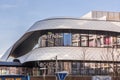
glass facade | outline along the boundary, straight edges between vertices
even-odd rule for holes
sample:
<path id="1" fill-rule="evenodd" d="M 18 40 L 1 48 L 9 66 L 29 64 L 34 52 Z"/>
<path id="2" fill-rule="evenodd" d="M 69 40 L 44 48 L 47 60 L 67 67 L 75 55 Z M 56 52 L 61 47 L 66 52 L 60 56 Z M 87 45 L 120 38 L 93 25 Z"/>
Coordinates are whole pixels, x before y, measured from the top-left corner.
<path id="1" fill-rule="evenodd" d="M 65 46 L 71 46 L 72 43 L 70 42 L 72 41 L 71 38 L 71 33 L 63 33 L 64 39 L 63 37 L 64 43 L 63 41 L 64 45 Z"/>
<path id="2" fill-rule="evenodd" d="M 77 34 L 73 33 L 72 36 L 72 46 L 79 46 L 80 44 L 80 34 Z"/>
<path id="3" fill-rule="evenodd" d="M 81 32 L 64 32 L 66 31 L 62 32 L 57 33 L 59 32 L 49 31 L 47 33 L 43 34 L 40 36 L 39 35 L 38 43 L 35 45 L 40 45 L 36 47 L 47 47 L 62 46 L 66 46 L 81 47 L 120 47 L 120 38 L 119 34 L 115 34 L 113 35 L 112 33 L 108 33 L 108 34 L 103 32 L 99 33 L 83 32 L 85 31 Z"/>
<path id="4" fill-rule="evenodd" d="M 115 75 L 113 74 L 117 71 L 119 75 L 120 73 L 119 74 L 120 66 L 119 68 L 120 64 L 120 63 L 116 63 L 112 62 L 111 63 L 103 62 L 92 62 L 76 61 L 70 61 L 72 62 L 68 61 L 70 62 L 64 61 L 59 61 L 57 62 L 58 66 L 56 67 L 56 62 L 52 61 L 52 62 L 50 61 L 48 62 L 42 62 L 36 63 L 36 61 L 34 66 L 29 68 L 30 67 L 7 67 L 3 66 L 3 68 L 1 65 L 0 70 L 0 75 L 17 75 L 15 74 L 20 75 L 28 75 L 28 74 L 32 76 L 48 75 L 55 75 L 56 69 L 57 68 L 58 73 L 60 71 L 66 71 L 70 74 L 68 75 L 84 75 L 89 76 L 93 75 L 91 76 L 96 75 Z"/>
<path id="5" fill-rule="evenodd" d="M 23 42 L 16 48 L 12 54 L 12 56 L 17 57 L 15 58 L 25 55 L 27 53 L 28 53 L 32 50 L 37 48 L 48 47 L 64 47 L 62 46 L 67 47 L 93 47 L 97 48 L 95 47 L 102 48 L 100 47 L 105 48 L 103 47 L 107 48 L 112 47 L 112 48 L 114 47 L 119 48 L 120 46 L 120 35 L 119 33 L 109 32 L 92 31 L 78 30 L 46 30 L 44 31 L 40 31 L 42 32 L 38 31 L 34 32 L 30 37 Z"/>
<path id="6" fill-rule="evenodd" d="M 74 61 L 72 62 L 68 61 L 70 62 L 64 61 L 65 62 L 59 61 L 58 63 L 58 67 L 56 67 L 56 63 L 57 62 L 40 62 L 40 65 L 37 66 L 32 68 L 31 71 L 32 69 L 32 74 L 30 74 L 34 76 L 45 75 L 55 75 L 56 69 L 57 68 L 58 73 L 60 71 L 66 71 L 70 74 L 68 75 L 114 75 L 115 70 L 112 68 L 114 68 L 118 71 L 120 69 L 119 65 L 120 67 L 120 65 L 118 62 L 117 64 L 113 63 L 109 63 L 105 62 L 106 63 L 101 62 L 103 63 L 99 62 L 89 62 L 79 61 L 81 62 L 77 61 L 76 62 Z"/>
<path id="7" fill-rule="evenodd" d="M 0 75 L 27 75 L 28 72 L 30 75 L 33 75 L 33 71 L 32 73 L 33 69 L 34 68 L 22 67 L 11 67 L 7 66 L 9 67 L 5 66 L 1 66 L 0 69 Z"/>

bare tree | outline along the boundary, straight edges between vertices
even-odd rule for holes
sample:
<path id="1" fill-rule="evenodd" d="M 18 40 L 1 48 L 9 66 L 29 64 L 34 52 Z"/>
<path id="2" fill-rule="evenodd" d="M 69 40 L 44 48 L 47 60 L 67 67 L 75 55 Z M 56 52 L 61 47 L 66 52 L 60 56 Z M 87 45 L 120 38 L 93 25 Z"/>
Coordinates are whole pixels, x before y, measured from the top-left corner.
<path id="1" fill-rule="evenodd" d="M 101 59 L 109 62 L 110 61 L 111 61 L 111 65 L 110 63 L 108 63 L 108 67 L 112 69 L 113 77 L 116 77 L 115 80 L 120 80 L 117 78 L 119 75 L 119 64 L 116 62 L 118 62 L 120 57 L 120 53 L 118 49 L 113 47 L 114 48 L 106 48 L 106 53 L 102 53 L 101 58 Z"/>
<path id="2" fill-rule="evenodd" d="M 91 60 L 93 56 L 90 54 L 88 49 L 90 48 L 83 47 L 81 48 L 82 54 L 80 55 L 82 60 L 85 61 L 87 60 Z"/>
<path id="3" fill-rule="evenodd" d="M 86 61 L 91 60 L 92 57 L 90 53 L 89 52 L 88 48 L 84 47 L 82 47 L 81 50 L 82 52 L 80 56 L 82 61 L 83 67 L 83 74 L 88 74 L 88 72 L 86 70 Z M 83 75 L 81 76 L 83 77 Z M 83 79 L 85 78 L 81 78 Z"/>

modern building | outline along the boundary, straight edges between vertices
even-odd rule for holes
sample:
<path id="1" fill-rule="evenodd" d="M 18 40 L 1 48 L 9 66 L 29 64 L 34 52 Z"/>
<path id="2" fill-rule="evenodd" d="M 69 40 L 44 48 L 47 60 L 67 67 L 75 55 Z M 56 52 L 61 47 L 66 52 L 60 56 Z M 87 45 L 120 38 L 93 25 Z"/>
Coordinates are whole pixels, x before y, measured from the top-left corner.
<path id="1" fill-rule="evenodd" d="M 80 18 L 52 18 L 41 20 L 32 25 L 26 32 L 14 45 L 10 47 L 6 53 L 2 56 L 2 60 L 4 61 L 11 62 L 17 62 L 21 63 L 21 67 L 17 67 L 17 71 L 19 71 L 15 74 L 29 74 L 34 76 L 45 75 L 53 75 L 58 71 L 68 71 L 69 75 L 119 75 L 120 71 L 120 13 L 118 12 L 111 12 L 97 11 L 93 11 L 85 15 Z"/>

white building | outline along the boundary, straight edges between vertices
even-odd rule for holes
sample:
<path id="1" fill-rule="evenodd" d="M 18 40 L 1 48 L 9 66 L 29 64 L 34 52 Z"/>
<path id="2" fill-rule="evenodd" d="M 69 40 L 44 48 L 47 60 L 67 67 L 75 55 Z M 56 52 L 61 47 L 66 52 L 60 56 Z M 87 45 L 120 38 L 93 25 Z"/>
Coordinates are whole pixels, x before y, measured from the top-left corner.
<path id="1" fill-rule="evenodd" d="M 19 61 L 20 63 L 28 68 L 32 69 L 26 73 L 32 74 L 30 75 L 40 75 L 44 74 L 48 75 L 52 75 L 57 71 L 61 71 L 65 70 L 69 72 L 69 74 L 76 75 L 111 75 L 114 71 L 115 66 L 116 66 L 118 71 L 118 69 L 120 58 L 120 13 L 118 12 L 110 12 L 94 11 L 80 18 L 52 18 L 41 20 L 37 22 L 29 28 L 23 36 L 12 46 L 9 49 L 2 58 L 3 61 L 10 61 L 14 62 L 15 61 Z M 41 68 L 43 70 L 38 70 Z"/>

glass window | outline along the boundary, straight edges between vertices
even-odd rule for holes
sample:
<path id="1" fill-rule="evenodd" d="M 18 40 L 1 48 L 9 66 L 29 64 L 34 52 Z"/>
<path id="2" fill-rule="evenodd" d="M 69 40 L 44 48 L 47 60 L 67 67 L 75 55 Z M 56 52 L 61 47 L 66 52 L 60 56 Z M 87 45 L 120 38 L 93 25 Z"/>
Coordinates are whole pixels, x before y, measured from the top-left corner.
<path id="1" fill-rule="evenodd" d="M 64 46 L 71 46 L 71 33 L 65 33 L 63 34 L 64 36 Z"/>
<path id="2" fill-rule="evenodd" d="M 47 37 L 48 47 L 54 46 L 54 33 L 50 32 L 49 31 Z"/>
<path id="3" fill-rule="evenodd" d="M 104 47 L 112 46 L 111 45 L 111 37 L 109 36 L 104 36 Z"/>
<path id="4" fill-rule="evenodd" d="M 80 44 L 80 34 L 72 34 L 72 46 L 79 46 Z"/>
<path id="5" fill-rule="evenodd" d="M 117 45 L 117 38 L 118 37 L 114 36 L 112 38 L 112 45 L 115 46 Z"/>
<path id="6" fill-rule="evenodd" d="M 89 37 L 89 46 L 91 47 L 95 47 L 96 45 L 96 35 L 92 34 L 90 34 Z"/>
<path id="7" fill-rule="evenodd" d="M 39 39 L 38 41 L 39 47 L 45 47 L 46 46 L 47 36 L 46 35 L 42 35 Z"/>
<path id="8" fill-rule="evenodd" d="M 64 63 L 62 62 L 58 62 L 58 71 L 63 71 L 64 69 Z"/>
<path id="9" fill-rule="evenodd" d="M 89 38 L 88 34 L 81 34 L 81 38 L 80 36 L 81 40 L 81 46 L 88 46 L 88 38 Z"/>
<path id="10" fill-rule="evenodd" d="M 76 74 L 79 75 L 80 74 L 80 70 L 81 66 L 80 62 L 72 62 L 72 74 Z"/>
<path id="11" fill-rule="evenodd" d="M 84 34 L 83 32 L 83 34 L 77 33 L 60 33 L 50 32 L 50 31 L 41 36 L 40 37 L 38 40 L 38 42 L 33 48 L 33 49 L 41 47 L 45 47 L 60 46 L 76 46 L 91 47 L 107 47 L 120 46 L 120 36 L 117 36 L 117 38 L 114 34 L 114 36 L 110 36 L 111 34 L 102 33 L 102 34 L 101 36 L 98 32 L 97 34 L 95 33 Z"/>
<path id="12" fill-rule="evenodd" d="M 100 35 L 96 35 L 96 45 L 97 47 L 101 47 L 101 43 L 102 45 L 101 40 L 101 36 Z"/>
<path id="13" fill-rule="evenodd" d="M 120 36 L 117 36 L 117 45 L 120 46 Z"/>
<path id="14" fill-rule="evenodd" d="M 55 37 L 54 35 L 55 41 L 55 46 L 62 46 L 63 44 L 63 34 L 61 33 L 55 33 Z"/>
<path id="15" fill-rule="evenodd" d="M 99 43 L 100 48 L 101 47 L 104 47 L 104 36 L 102 35 L 97 35 Z"/>
<path id="16" fill-rule="evenodd" d="M 102 47 L 103 39 L 104 38 L 100 35 L 93 34 L 89 34 L 89 46 L 92 47 Z"/>

